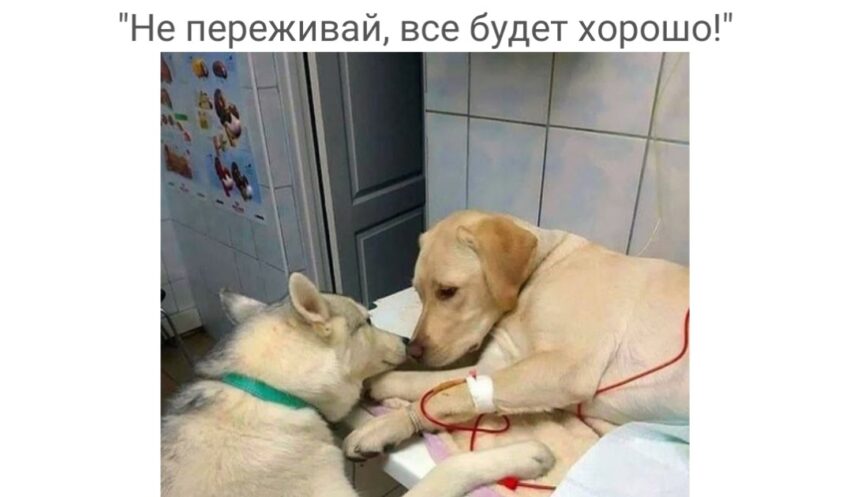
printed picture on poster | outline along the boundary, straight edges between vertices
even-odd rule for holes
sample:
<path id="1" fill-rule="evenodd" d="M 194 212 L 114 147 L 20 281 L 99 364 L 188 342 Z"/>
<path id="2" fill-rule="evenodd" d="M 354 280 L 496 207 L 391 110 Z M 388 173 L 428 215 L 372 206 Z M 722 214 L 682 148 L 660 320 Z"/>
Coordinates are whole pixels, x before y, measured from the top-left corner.
<path id="1" fill-rule="evenodd" d="M 173 54 L 165 54 L 161 55 L 161 86 L 160 95 L 161 115 L 160 119 L 161 137 L 161 158 L 164 180 L 170 186 L 190 195 L 203 199 L 207 196 L 208 181 L 206 181 L 202 158 L 193 153 L 196 133 L 191 117 L 191 93 L 184 74 L 181 74 L 179 60 L 175 60 Z"/>
<path id="2" fill-rule="evenodd" d="M 246 103 L 245 92 L 239 85 L 239 68 L 234 55 L 229 53 L 196 53 L 185 55 L 184 66 L 189 71 L 191 83 L 191 97 L 193 104 L 193 116 L 197 124 L 199 136 L 195 144 L 195 154 L 204 158 L 211 199 L 216 205 L 258 222 L 265 222 L 265 218 L 254 157 L 243 118 Z"/>
<path id="3" fill-rule="evenodd" d="M 248 214 L 244 209 L 248 206 L 257 202 L 259 191 L 254 185 L 258 184 L 256 173 L 251 154 L 241 150 L 230 149 L 219 153 L 208 154 L 207 159 L 208 170 L 215 172 L 214 187 L 218 187 L 223 194 L 225 200 L 224 205 L 241 214 Z M 259 220 L 264 220 L 265 216 L 261 212 Z"/>

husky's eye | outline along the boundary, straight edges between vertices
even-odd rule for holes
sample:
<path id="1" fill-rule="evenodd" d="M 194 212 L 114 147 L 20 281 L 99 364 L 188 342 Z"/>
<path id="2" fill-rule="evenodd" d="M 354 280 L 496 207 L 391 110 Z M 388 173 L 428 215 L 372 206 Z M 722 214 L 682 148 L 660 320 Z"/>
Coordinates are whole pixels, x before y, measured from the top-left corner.
<path id="1" fill-rule="evenodd" d="M 457 287 L 444 286 L 440 286 L 437 290 L 437 298 L 440 300 L 447 300 L 453 297 L 456 293 L 458 289 Z"/>
<path id="2" fill-rule="evenodd" d="M 370 317 L 366 317 L 365 321 L 361 322 L 355 326 L 354 326 L 352 331 L 352 335 L 357 333 L 367 326 L 372 326 L 371 318 Z"/>

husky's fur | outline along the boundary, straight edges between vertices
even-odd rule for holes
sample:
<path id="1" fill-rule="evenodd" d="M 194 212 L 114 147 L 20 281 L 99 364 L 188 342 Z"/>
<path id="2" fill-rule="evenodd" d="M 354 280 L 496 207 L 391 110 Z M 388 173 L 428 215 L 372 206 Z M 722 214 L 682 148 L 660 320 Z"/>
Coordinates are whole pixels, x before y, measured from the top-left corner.
<path id="1" fill-rule="evenodd" d="M 320 293 L 308 279 L 296 273 L 289 279 L 289 300 L 271 306 L 231 292 L 221 292 L 224 309 L 237 328 L 211 355 L 198 365 L 197 371 L 202 378 L 178 393 L 162 423 L 162 495 L 166 497 L 284 497 L 356 497 L 356 493 L 345 476 L 342 451 L 336 446 L 327 422 L 340 420 L 355 406 L 366 378 L 391 369 L 406 358 L 402 339 L 370 325 L 367 310 L 347 297 Z M 554 462 L 551 453 L 539 442 L 526 442 L 491 450 L 456 456 L 441 463 L 406 495 L 410 497 L 441 496 L 461 496 L 480 485 L 491 483 L 507 475 L 533 479 L 549 470 Z M 217 380 L 230 371 L 250 376 L 305 400 L 317 408 L 296 409 L 261 400 Z"/>

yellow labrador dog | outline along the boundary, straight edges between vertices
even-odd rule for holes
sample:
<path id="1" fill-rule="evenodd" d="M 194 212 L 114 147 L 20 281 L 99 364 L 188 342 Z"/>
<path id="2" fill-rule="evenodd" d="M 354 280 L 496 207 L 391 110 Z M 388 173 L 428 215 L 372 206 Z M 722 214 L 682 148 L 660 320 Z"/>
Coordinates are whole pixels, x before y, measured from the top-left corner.
<path id="1" fill-rule="evenodd" d="M 424 305 L 409 352 L 427 366 L 443 367 L 485 344 L 475 370 L 492 377 L 495 409 L 498 413 L 530 413 L 563 409 L 575 412 L 580 403 L 587 423 L 600 433 L 632 420 L 678 421 L 689 418 L 689 387 L 687 355 L 670 367 L 595 398 L 596 390 L 656 366 L 682 351 L 684 321 L 689 305 L 689 269 L 663 260 L 625 256 L 564 231 L 543 229 L 509 216 L 464 210 L 446 218 L 422 235 L 413 284 Z M 349 456 L 376 453 L 420 431 L 439 429 L 422 415 L 418 402 L 365 424 L 347 437 L 343 446 Z M 441 371 L 394 371 L 378 377 L 370 384 L 370 395 L 377 400 L 417 400 L 425 392 L 445 380 L 466 376 L 470 368 Z M 478 415 L 467 384 L 462 383 L 433 396 L 428 405 L 429 413 L 442 421 L 459 423 Z"/>

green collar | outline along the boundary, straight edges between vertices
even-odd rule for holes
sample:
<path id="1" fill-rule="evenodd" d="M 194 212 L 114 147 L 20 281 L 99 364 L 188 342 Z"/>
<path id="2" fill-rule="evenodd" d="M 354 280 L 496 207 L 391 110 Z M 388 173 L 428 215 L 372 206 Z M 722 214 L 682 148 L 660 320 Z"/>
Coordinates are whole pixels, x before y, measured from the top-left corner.
<path id="1" fill-rule="evenodd" d="M 259 380 L 236 373 L 227 373 L 221 379 L 221 381 L 233 387 L 241 390 L 253 396 L 266 401 L 275 403 L 296 409 L 311 408 L 317 411 L 319 410 L 300 398 L 283 391 L 277 389 Z"/>

